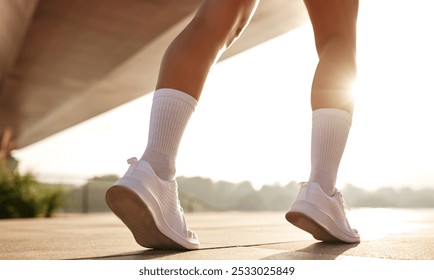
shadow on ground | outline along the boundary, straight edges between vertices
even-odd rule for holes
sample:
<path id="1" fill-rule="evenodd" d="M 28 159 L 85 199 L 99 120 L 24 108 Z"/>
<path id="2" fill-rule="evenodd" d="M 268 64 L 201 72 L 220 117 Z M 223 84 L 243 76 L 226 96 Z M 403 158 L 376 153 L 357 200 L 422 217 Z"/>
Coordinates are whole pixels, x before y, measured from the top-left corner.
<path id="1" fill-rule="evenodd" d="M 345 252 L 352 248 L 356 247 L 360 244 L 349 244 L 331 243 L 319 242 L 298 250 L 280 253 L 269 256 L 262 259 L 269 260 L 335 260 Z"/>

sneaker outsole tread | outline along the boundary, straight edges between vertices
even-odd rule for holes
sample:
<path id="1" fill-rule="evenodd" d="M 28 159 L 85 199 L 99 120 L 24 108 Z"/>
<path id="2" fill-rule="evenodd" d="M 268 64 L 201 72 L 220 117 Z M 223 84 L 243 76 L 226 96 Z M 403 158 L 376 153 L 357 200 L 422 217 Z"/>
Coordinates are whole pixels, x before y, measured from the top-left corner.
<path id="1" fill-rule="evenodd" d="M 338 239 L 331 234 L 323 227 L 316 222 L 314 220 L 303 213 L 299 212 L 287 212 L 285 218 L 286 216 L 287 221 L 291 223 L 297 227 L 311 234 L 315 239 L 320 240 L 326 242 L 343 242 L 342 240 Z"/>
<path id="2" fill-rule="evenodd" d="M 132 190 L 126 187 L 120 186 L 113 186 L 106 192 L 106 200 L 109 207 L 122 221 L 131 231 L 137 243 L 146 248 L 180 250 L 188 250 L 188 249 L 170 239 L 159 230 L 151 213 L 144 201 Z"/>
<path id="3" fill-rule="evenodd" d="M 296 199 L 292 204 L 285 216 L 288 222 L 301 229 L 311 234 L 315 239 L 327 242 L 354 243 L 360 243 L 360 238 L 357 231 L 351 228 L 346 218 L 343 202 L 341 193 L 337 192 L 331 197 L 324 193 L 318 184 L 313 182 L 300 183 L 300 191 Z"/>

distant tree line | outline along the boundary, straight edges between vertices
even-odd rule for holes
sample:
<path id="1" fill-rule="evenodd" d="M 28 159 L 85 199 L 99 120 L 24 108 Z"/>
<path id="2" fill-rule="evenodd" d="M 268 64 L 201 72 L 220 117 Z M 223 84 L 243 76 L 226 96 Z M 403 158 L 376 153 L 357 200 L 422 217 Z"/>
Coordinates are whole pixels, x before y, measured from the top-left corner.
<path id="1" fill-rule="evenodd" d="M 394 187 L 383 187 L 373 191 L 368 191 L 350 184 L 347 184 L 343 189 L 342 193 L 343 193 L 346 204 L 352 207 L 385 207 L 408 208 L 430 208 L 434 207 L 434 187 L 415 189 L 408 187 L 402 187 L 398 188 Z"/>
<path id="2" fill-rule="evenodd" d="M 105 194 L 107 190 L 119 177 L 112 175 L 91 178 L 86 184 L 80 186 L 43 184 L 37 181 L 31 174 L 21 175 L 15 172 L 8 173 L 0 172 L 0 219 L 9 218 L 34 217 L 42 216 L 50 218 L 56 211 L 67 212 L 80 212 L 84 213 L 109 211 L 105 201 Z M 180 200 L 185 212 L 224 211 L 286 211 L 298 193 L 298 186 L 297 182 L 291 182 L 286 185 L 275 184 L 262 186 L 259 190 L 255 189 L 249 181 L 235 183 L 224 181 L 214 181 L 208 178 L 196 177 L 178 177 L 179 193 Z M 384 207 L 407 208 L 434 208 L 434 187 L 421 189 L 386 187 L 371 191 L 348 184 L 341 189 L 344 196 L 346 207 Z"/>
<path id="3" fill-rule="evenodd" d="M 287 210 L 296 197 L 299 188 L 297 182 L 293 181 L 286 185 L 264 185 L 260 190 L 255 190 L 249 181 L 247 181 L 236 184 L 223 181 L 214 182 L 208 179 L 198 177 L 190 178 L 180 177 L 178 180 L 180 191 L 195 197 L 204 202 L 216 208 L 223 210 L 254 211 L 283 211 Z M 351 207 L 384 207 L 407 208 L 429 208 L 434 207 L 434 186 L 431 188 L 415 189 L 408 187 L 403 188 L 393 187 L 385 187 L 370 191 L 347 183 L 341 190 L 343 194 L 346 206 Z"/>
<path id="4" fill-rule="evenodd" d="M 225 181 L 219 181 L 215 182 L 207 178 L 195 177 L 191 178 L 179 177 L 178 182 L 180 193 L 194 197 L 207 205 L 211 206 L 211 210 L 230 211 L 280 211 L 289 207 L 289 202 L 293 200 L 297 194 L 297 184 L 292 182 L 285 186 L 275 185 L 265 185 L 259 190 L 255 190 L 251 183 L 247 181 L 237 183 L 233 183 Z"/>
<path id="5" fill-rule="evenodd" d="M 181 204 L 186 212 L 217 211 L 286 211 L 298 193 L 298 186 L 297 182 L 291 182 L 286 185 L 275 184 L 262 186 L 258 191 L 249 181 L 235 183 L 224 181 L 214 181 L 208 178 L 196 177 L 177 177 Z M 346 207 L 385 207 L 408 208 L 429 208 L 434 207 L 434 188 L 419 189 L 386 187 L 371 191 L 348 184 L 341 189 L 344 196 Z M 103 212 L 109 210 L 105 202 L 105 192 L 118 178 L 112 175 L 91 178 L 86 185 L 79 187 L 68 187 L 64 190 L 66 194 L 61 207 L 64 212 Z"/>

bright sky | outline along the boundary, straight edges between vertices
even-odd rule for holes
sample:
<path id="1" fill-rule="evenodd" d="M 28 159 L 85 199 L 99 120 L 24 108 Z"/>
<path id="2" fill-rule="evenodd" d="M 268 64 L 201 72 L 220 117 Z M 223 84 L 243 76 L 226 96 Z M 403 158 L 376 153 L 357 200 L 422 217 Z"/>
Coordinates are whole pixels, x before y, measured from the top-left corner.
<path id="1" fill-rule="evenodd" d="M 276 183 L 285 184 L 292 180 L 303 181 L 309 177 L 311 114 L 309 100 L 311 78 L 316 65 L 316 58 L 310 22 L 298 29 L 216 65 L 211 73 L 198 107 L 186 131 L 178 156 L 177 176 L 200 176 L 235 182 L 250 180 L 256 187 Z M 339 173 L 338 187 L 348 183 L 369 189 L 385 186 L 434 187 L 434 135 L 432 131 L 434 116 L 432 105 L 434 90 L 433 80 L 434 50 L 433 30 L 434 26 L 434 3 L 430 0 L 362 0 L 360 6 L 358 36 L 358 67 L 357 100 L 352 129 Z M 127 167 L 126 160 L 133 156 L 140 157 L 145 150 L 152 94 L 143 97 L 26 148 L 13 153 L 20 161 L 20 170 L 31 171 L 42 178 L 68 181 L 106 174 L 123 174 Z"/>

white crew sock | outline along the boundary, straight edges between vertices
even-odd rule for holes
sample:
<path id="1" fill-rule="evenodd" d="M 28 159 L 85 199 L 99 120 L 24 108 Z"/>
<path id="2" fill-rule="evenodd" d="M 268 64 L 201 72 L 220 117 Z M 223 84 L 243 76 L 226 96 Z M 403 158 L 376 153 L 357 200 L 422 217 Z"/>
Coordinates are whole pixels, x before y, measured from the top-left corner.
<path id="1" fill-rule="evenodd" d="M 174 180 L 176 169 L 175 165 L 177 153 L 182 136 L 186 126 L 191 116 L 195 109 L 197 102 L 193 97 L 183 92 L 173 89 L 157 89 L 154 94 L 151 113 L 148 140 L 147 147 L 141 159 L 147 161 L 152 167 L 154 171 L 161 180 Z"/>
<path id="2" fill-rule="evenodd" d="M 330 196 L 334 194 L 335 190 L 335 185 L 339 166 L 346 144 L 352 121 L 352 115 L 344 110 L 334 109 L 319 109 L 312 112 L 312 128 L 311 157 L 311 172 L 309 180 L 310 181 L 318 183 L 325 192 Z"/>

